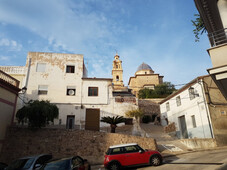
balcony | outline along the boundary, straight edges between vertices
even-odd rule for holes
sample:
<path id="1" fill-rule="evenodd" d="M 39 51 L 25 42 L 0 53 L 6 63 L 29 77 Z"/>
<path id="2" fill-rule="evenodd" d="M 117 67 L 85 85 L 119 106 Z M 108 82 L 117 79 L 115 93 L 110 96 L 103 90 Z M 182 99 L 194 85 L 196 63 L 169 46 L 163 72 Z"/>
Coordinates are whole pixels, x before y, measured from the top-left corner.
<path id="1" fill-rule="evenodd" d="M 19 81 L 16 79 L 12 77 L 4 72 L 0 70 L 0 80 L 9 84 L 13 85 L 15 87 L 19 87 Z"/>
<path id="2" fill-rule="evenodd" d="M 227 28 L 223 29 L 222 29 L 208 34 L 208 37 L 210 41 L 211 47 L 215 47 L 219 45 L 221 45 L 225 43 L 227 43 Z"/>
<path id="3" fill-rule="evenodd" d="M 25 67 L 23 66 L 0 66 L 0 70 L 8 74 L 25 74 L 26 72 L 25 71 Z"/>

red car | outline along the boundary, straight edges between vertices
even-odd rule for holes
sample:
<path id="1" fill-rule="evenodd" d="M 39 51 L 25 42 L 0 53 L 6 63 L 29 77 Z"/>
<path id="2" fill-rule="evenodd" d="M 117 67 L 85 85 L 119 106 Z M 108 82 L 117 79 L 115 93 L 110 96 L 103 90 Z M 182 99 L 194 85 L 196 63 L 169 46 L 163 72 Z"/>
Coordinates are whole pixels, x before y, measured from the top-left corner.
<path id="1" fill-rule="evenodd" d="M 157 166 L 161 164 L 162 162 L 162 158 L 161 154 L 157 151 L 151 150 L 146 150 L 142 149 L 139 145 L 135 143 L 130 143 L 132 144 L 124 144 L 120 145 L 110 146 L 107 152 L 106 153 L 104 163 L 105 168 L 111 170 L 118 170 L 122 168 L 122 167 L 126 167 L 146 165 L 150 165 Z"/>

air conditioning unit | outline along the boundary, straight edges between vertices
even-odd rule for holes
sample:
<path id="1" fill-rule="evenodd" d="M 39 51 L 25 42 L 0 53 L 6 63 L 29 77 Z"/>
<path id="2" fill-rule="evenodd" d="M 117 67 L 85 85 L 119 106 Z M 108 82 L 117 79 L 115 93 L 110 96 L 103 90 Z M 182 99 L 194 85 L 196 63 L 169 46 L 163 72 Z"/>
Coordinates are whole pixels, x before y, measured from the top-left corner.
<path id="1" fill-rule="evenodd" d="M 71 89 L 69 90 L 68 91 L 68 95 L 72 96 L 75 95 L 75 90 Z"/>

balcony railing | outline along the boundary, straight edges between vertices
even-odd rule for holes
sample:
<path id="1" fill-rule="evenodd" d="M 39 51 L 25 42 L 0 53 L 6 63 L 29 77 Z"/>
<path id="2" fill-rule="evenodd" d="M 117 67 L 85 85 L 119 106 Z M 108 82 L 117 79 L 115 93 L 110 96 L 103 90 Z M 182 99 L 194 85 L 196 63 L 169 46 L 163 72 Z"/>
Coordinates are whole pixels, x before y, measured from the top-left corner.
<path id="1" fill-rule="evenodd" d="M 16 79 L 12 77 L 4 72 L 0 70 L 0 79 L 7 83 L 8 83 L 16 87 L 19 87 L 19 81 Z"/>
<path id="2" fill-rule="evenodd" d="M 0 70 L 1 70 L 6 73 L 9 74 L 25 74 L 25 67 L 23 66 L 0 66 Z"/>
<path id="3" fill-rule="evenodd" d="M 214 47 L 218 45 L 220 45 L 226 43 L 227 43 L 227 28 L 223 29 L 222 29 L 208 34 L 208 37 L 210 41 L 211 46 Z"/>

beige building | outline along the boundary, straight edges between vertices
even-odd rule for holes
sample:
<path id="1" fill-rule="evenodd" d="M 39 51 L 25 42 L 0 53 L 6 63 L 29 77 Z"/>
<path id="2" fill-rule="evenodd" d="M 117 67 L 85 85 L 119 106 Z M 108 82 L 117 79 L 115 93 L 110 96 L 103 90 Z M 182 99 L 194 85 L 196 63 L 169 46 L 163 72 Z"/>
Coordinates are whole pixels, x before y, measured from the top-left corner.
<path id="1" fill-rule="evenodd" d="M 11 76 L 0 70 L 0 110 L 1 108 L 0 115 L 0 152 L 1 150 L 2 144 L 3 144 L 7 127 L 13 123 L 13 119 L 16 111 L 16 107 L 18 92 L 20 91 L 19 86 L 19 81 L 14 78 Z"/>
<path id="2" fill-rule="evenodd" d="M 46 53 L 42 52 L 29 52 L 27 57 L 26 66 L 24 67 L 26 74 L 23 81 L 27 89 L 24 98 L 25 102 L 31 100 L 48 100 L 58 106 L 59 110 L 59 118 L 54 121 L 55 125 L 60 125 L 64 127 L 71 128 L 78 127 L 88 129 L 99 130 L 99 126 L 109 126 L 108 124 L 100 123 L 101 116 L 112 116 L 119 115 L 124 116 L 125 112 L 128 110 L 137 108 L 137 100 L 132 96 L 127 96 L 123 97 L 119 96 L 113 96 L 113 90 L 112 79 L 108 78 L 87 78 L 87 70 L 84 64 L 83 55 L 75 54 Z M 1 70 L 5 67 L 0 67 Z"/>
<path id="3" fill-rule="evenodd" d="M 127 95 L 131 94 L 128 89 L 128 88 L 124 86 L 123 79 L 123 74 L 122 61 L 119 59 L 120 57 L 117 53 L 114 57 L 112 72 L 112 79 L 113 89 L 115 93 L 122 96 L 123 95 Z"/>
<path id="4" fill-rule="evenodd" d="M 142 63 L 138 68 L 136 72 L 134 77 L 130 77 L 129 82 L 128 84 L 130 89 L 132 89 L 132 93 L 138 97 L 138 91 L 141 89 L 145 88 L 154 89 L 155 86 L 163 83 L 163 77 L 165 76 L 160 76 L 159 74 L 155 74 L 151 67 L 148 64 Z"/>
<path id="5" fill-rule="evenodd" d="M 227 31 L 227 1 L 225 0 L 194 0 L 197 8 L 203 21 L 205 26 L 208 33 L 208 37 L 210 42 L 211 47 L 207 50 L 210 56 L 212 63 L 213 67 L 207 70 L 212 78 L 217 85 L 221 92 L 227 100 L 227 56 L 226 58 L 227 50 L 227 35 L 226 37 Z"/>

